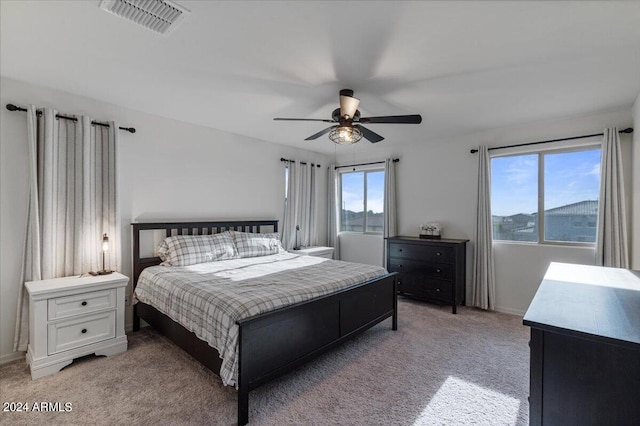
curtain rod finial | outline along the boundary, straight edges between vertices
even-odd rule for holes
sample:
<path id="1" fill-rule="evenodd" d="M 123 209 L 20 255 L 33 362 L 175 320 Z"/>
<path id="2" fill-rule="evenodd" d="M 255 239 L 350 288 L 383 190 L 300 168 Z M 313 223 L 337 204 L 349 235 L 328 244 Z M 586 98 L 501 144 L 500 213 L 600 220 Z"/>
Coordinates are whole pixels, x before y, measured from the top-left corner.
<path id="1" fill-rule="evenodd" d="M 22 108 L 10 103 L 6 105 L 7 110 L 12 111 L 28 111 L 24 108 Z"/>
<path id="2" fill-rule="evenodd" d="M 471 149 L 470 152 L 472 154 L 477 153 L 478 151 L 478 149 Z"/>

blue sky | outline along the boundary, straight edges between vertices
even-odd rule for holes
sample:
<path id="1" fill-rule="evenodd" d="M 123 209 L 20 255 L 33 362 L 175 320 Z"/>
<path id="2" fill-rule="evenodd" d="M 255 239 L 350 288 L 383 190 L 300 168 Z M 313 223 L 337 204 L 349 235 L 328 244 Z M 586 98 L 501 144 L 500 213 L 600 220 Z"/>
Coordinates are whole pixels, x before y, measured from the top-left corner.
<path id="1" fill-rule="evenodd" d="M 358 172 L 354 173 L 342 173 L 342 198 L 343 208 L 356 212 L 363 211 L 364 177 L 364 173 Z M 377 213 L 383 212 L 384 188 L 384 171 L 367 172 L 367 209 Z"/>
<path id="2" fill-rule="evenodd" d="M 597 200 L 599 193 L 600 169 L 600 148 L 586 151 L 569 152 L 546 154 L 544 175 L 545 185 L 545 209 L 552 208 L 585 200 Z M 524 213 L 530 214 L 537 211 L 538 183 L 538 154 L 527 154 L 514 156 L 496 157 L 491 160 L 492 204 L 492 214 L 502 216 Z"/>

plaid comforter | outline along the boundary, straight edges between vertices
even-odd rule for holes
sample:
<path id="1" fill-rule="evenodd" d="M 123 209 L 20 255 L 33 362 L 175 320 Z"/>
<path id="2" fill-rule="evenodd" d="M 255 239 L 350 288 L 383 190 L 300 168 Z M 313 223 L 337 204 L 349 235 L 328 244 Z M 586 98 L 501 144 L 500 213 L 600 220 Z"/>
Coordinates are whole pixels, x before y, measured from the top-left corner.
<path id="1" fill-rule="evenodd" d="M 136 299 L 154 307 L 195 334 L 217 350 L 223 360 L 220 375 L 225 385 L 235 385 L 238 371 L 238 346 L 239 328 L 236 321 L 274 310 L 284 306 L 320 297 L 385 274 L 386 270 L 380 267 L 287 253 L 281 253 L 275 255 L 205 263 L 182 267 L 155 266 L 145 269 L 140 276 L 135 292 Z"/>

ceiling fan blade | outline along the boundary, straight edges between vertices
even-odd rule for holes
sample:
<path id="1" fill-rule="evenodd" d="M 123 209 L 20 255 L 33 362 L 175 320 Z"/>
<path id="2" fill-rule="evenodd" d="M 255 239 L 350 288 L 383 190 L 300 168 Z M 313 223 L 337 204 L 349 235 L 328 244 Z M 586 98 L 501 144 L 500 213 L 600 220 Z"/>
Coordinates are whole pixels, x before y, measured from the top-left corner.
<path id="1" fill-rule="evenodd" d="M 341 95 L 340 98 L 340 114 L 343 118 L 345 115 L 352 119 L 355 115 L 360 102 L 359 99 L 351 96 L 347 96 Z"/>
<path id="2" fill-rule="evenodd" d="M 331 126 L 319 132 L 304 139 L 307 140 L 312 140 L 316 139 L 321 136 L 329 132 L 334 128 L 338 126 Z"/>
<path id="3" fill-rule="evenodd" d="M 402 115 L 390 116 L 368 117 L 361 117 L 359 120 L 360 123 L 382 123 L 405 124 L 420 124 L 422 121 L 422 117 L 418 114 L 413 115 Z"/>
<path id="4" fill-rule="evenodd" d="M 384 140 L 384 137 L 360 125 L 354 125 L 354 127 L 358 128 L 362 133 L 364 138 L 365 138 L 371 142 L 374 143 L 380 142 L 380 141 Z"/>
<path id="5" fill-rule="evenodd" d="M 335 123 L 336 121 L 328 119 L 316 119 L 296 118 L 275 118 L 272 120 L 283 121 L 311 121 L 322 122 Z"/>

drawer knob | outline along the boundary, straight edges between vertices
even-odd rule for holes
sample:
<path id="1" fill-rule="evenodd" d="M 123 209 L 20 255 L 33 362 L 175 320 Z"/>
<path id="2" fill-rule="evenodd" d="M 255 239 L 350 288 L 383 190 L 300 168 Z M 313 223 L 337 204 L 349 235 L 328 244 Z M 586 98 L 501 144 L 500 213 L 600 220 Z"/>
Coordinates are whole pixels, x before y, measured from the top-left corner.
<path id="1" fill-rule="evenodd" d="M 87 301 L 83 301 L 81 304 L 82 306 L 86 306 L 87 305 Z"/>
<path id="2" fill-rule="evenodd" d="M 440 273 L 441 271 L 442 270 L 438 268 L 437 270 L 436 268 L 436 272 Z"/>
<path id="3" fill-rule="evenodd" d="M 441 256 L 441 252 L 436 252 L 437 257 L 438 256 Z"/>
<path id="4" fill-rule="evenodd" d="M 82 329 L 81 332 L 83 334 L 87 333 L 87 329 L 85 328 L 86 329 Z"/>
<path id="5" fill-rule="evenodd" d="M 404 250 L 401 248 L 400 247 L 399 252 L 402 252 Z"/>

